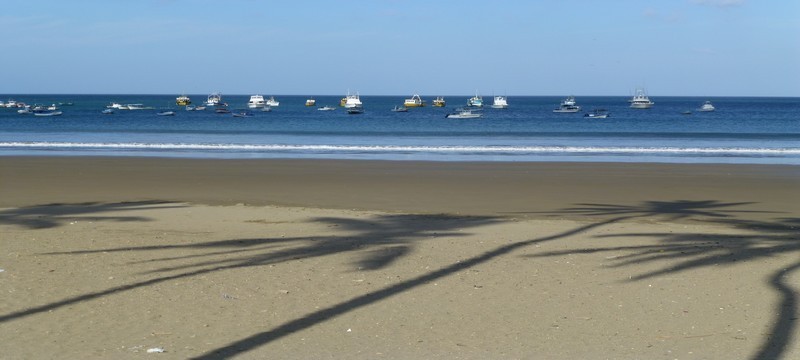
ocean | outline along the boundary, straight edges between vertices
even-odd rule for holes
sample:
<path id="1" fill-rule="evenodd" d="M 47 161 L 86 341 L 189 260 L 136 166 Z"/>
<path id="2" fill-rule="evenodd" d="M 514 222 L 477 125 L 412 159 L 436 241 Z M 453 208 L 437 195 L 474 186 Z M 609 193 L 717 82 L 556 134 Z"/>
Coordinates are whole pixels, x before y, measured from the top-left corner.
<path id="1" fill-rule="evenodd" d="M 348 114 L 337 105 L 341 96 L 315 96 L 316 107 L 304 107 L 307 96 L 274 96 L 281 103 L 270 112 L 253 111 L 254 116 L 241 118 L 215 112 L 210 107 L 204 111 L 187 111 L 175 104 L 175 95 L 12 95 L 0 95 L 1 102 L 13 99 L 30 104 L 74 103 L 60 108 L 63 116 L 39 117 L 18 114 L 16 109 L 0 108 L 0 156 L 30 155 L 37 156 L 134 156 L 202 158 L 299 158 L 444 161 L 550 161 L 786 164 L 800 165 L 800 98 L 719 97 L 715 98 L 650 96 L 655 106 L 646 110 L 629 109 L 628 96 L 577 96 L 577 102 L 583 109 L 577 113 L 552 113 L 566 96 L 508 96 L 509 109 L 484 108 L 483 117 L 475 119 L 447 119 L 445 115 L 464 105 L 470 96 L 445 96 L 448 105 L 442 109 L 429 106 L 435 96 L 423 96 L 429 105 L 402 113 L 390 111 L 394 106 L 403 104 L 404 96 L 360 96 L 366 112 L 356 115 Z M 110 116 L 101 113 L 110 102 L 143 104 L 152 110 L 118 110 Z M 222 95 L 232 111 L 245 108 L 250 95 Z M 595 108 L 606 109 L 611 115 L 604 119 L 586 118 L 583 114 Z M 708 99 L 717 107 L 713 113 L 696 111 Z M 205 101 L 207 95 L 189 95 L 196 106 Z M 156 116 L 157 111 L 175 110 L 176 116 Z M 335 111 L 317 111 L 323 105 L 336 106 Z M 484 95 L 484 102 L 491 105 L 492 97 Z"/>

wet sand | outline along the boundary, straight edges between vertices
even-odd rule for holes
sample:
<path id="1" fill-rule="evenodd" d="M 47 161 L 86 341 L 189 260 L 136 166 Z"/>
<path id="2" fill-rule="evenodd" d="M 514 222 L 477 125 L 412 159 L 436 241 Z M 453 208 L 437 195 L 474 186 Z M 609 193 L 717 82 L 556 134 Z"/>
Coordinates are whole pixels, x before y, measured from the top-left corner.
<path id="1" fill-rule="evenodd" d="M 436 358 L 659 359 L 800 358 L 797 331 L 800 240 L 800 166 L 557 163 L 462 163 L 290 160 L 203 160 L 134 158 L 0 157 L 0 325 L 1 358 L 252 358 Z M 164 354 L 147 354 L 150 348 L 164 348 Z"/>

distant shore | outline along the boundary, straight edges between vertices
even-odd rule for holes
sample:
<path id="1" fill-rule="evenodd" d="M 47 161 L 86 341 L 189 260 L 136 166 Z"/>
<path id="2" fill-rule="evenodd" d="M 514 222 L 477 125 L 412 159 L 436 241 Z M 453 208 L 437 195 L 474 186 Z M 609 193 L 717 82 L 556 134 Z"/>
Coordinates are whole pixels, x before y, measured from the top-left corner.
<path id="1" fill-rule="evenodd" d="M 551 359 L 616 358 L 792 359 L 800 356 L 797 322 L 800 269 L 797 229 L 800 224 L 800 166 L 606 163 L 489 163 L 320 160 L 218 160 L 110 157 L 0 157 L 0 313 L 0 344 L 4 344 L 3 359 L 59 358 L 138 359 L 151 355 L 166 359 L 300 359 L 546 358 Z"/>

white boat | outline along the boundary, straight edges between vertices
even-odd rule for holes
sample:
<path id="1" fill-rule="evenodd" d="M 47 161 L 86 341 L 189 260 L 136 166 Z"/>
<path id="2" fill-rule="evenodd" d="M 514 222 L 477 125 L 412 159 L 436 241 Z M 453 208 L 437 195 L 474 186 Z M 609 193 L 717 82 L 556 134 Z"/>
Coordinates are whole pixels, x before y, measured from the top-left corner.
<path id="1" fill-rule="evenodd" d="M 483 107 L 483 104 L 482 97 L 476 93 L 476 95 L 468 100 L 467 102 L 467 106 L 474 107 Z"/>
<path id="2" fill-rule="evenodd" d="M 41 117 L 50 116 L 58 116 L 62 115 L 62 112 L 60 111 L 50 111 L 46 112 L 34 112 L 34 116 L 43 116 Z"/>
<path id="3" fill-rule="evenodd" d="M 405 106 L 396 106 L 391 110 L 394 112 L 408 112 L 408 108 Z"/>
<path id="4" fill-rule="evenodd" d="M 475 118 L 479 118 L 483 116 L 484 115 L 480 112 L 474 110 L 468 109 L 458 109 L 456 112 L 452 113 L 446 115 L 446 118 L 463 119 Z"/>
<path id="5" fill-rule="evenodd" d="M 205 101 L 205 106 L 214 106 L 221 105 L 221 95 L 218 93 L 213 93 L 208 96 L 206 103 Z"/>
<path id="6" fill-rule="evenodd" d="M 412 97 L 404 100 L 404 107 L 408 108 L 417 107 L 424 107 L 425 103 L 418 94 L 413 94 Z"/>
<path id="7" fill-rule="evenodd" d="M 305 106 L 309 107 L 317 105 L 316 104 L 316 100 L 312 98 L 307 99 L 305 103 Z"/>
<path id="8" fill-rule="evenodd" d="M 272 96 L 270 96 L 270 98 L 266 100 L 266 105 L 272 107 L 277 107 L 279 106 L 279 102 Z"/>
<path id="9" fill-rule="evenodd" d="M 127 109 L 130 110 L 143 110 L 148 109 L 142 104 L 127 104 Z"/>
<path id="10" fill-rule="evenodd" d="M 165 111 L 161 112 L 158 112 L 157 115 L 160 116 L 174 116 L 175 114 L 175 112 L 173 111 Z"/>
<path id="11" fill-rule="evenodd" d="M 570 96 L 563 100 L 559 107 L 553 110 L 554 113 L 575 113 L 581 110 L 580 106 L 577 105 L 574 96 Z"/>
<path id="12" fill-rule="evenodd" d="M 585 114 L 584 117 L 602 119 L 606 118 L 610 115 L 609 114 L 605 109 L 595 109 L 590 112 Z"/>
<path id="13" fill-rule="evenodd" d="M 499 109 L 504 109 L 508 108 L 507 98 L 504 96 L 494 96 L 493 102 L 491 106 L 492 108 Z"/>
<path id="14" fill-rule="evenodd" d="M 698 111 L 703 112 L 710 112 L 715 111 L 715 107 L 713 105 L 710 101 L 706 101 L 698 110 Z"/>
<path id="15" fill-rule="evenodd" d="M 349 109 L 350 108 L 360 107 L 363 105 L 360 99 L 360 97 L 358 93 L 354 94 L 350 94 L 348 93 L 344 99 L 344 107 Z"/>
<path id="16" fill-rule="evenodd" d="M 105 109 L 100 113 L 108 115 L 109 114 L 114 114 L 114 110 L 109 108 Z"/>
<path id="17" fill-rule="evenodd" d="M 27 106 L 19 110 L 17 110 L 18 115 L 19 114 L 30 114 L 34 113 L 30 106 Z"/>
<path id="18" fill-rule="evenodd" d="M 637 89 L 635 94 L 630 101 L 630 108 L 637 109 L 647 109 L 651 108 L 654 104 L 649 98 L 646 93 L 643 89 Z"/>
<path id="19" fill-rule="evenodd" d="M 5 107 L 7 108 L 11 108 L 16 107 L 18 106 L 16 101 L 12 99 L 10 99 L 5 103 Z"/>
<path id="20" fill-rule="evenodd" d="M 248 107 L 252 109 L 258 108 L 262 108 L 267 105 L 262 95 L 252 95 L 249 100 L 248 103 Z"/>
<path id="21" fill-rule="evenodd" d="M 113 109 L 120 109 L 123 105 L 119 103 L 113 102 L 111 104 L 106 106 L 106 108 Z"/>
<path id="22" fill-rule="evenodd" d="M 206 109 L 206 107 L 204 106 L 197 106 L 193 109 L 196 111 L 202 111 Z"/>
<path id="23" fill-rule="evenodd" d="M 319 111 L 332 111 L 336 109 L 333 107 L 328 106 L 324 106 L 317 109 Z"/>

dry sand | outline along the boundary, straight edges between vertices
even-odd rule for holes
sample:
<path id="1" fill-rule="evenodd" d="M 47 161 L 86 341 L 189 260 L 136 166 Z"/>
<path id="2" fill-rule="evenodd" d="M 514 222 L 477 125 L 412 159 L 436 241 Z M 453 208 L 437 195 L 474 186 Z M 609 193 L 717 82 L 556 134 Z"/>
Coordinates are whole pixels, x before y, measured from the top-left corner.
<path id="1" fill-rule="evenodd" d="M 800 359 L 797 323 L 800 276 L 800 167 L 780 166 L 631 164 L 449 163 L 287 160 L 208 160 L 116 158 L 0 157 L 0 359 L 242 358 L 247 359 L 347 358 L 572 359 Z M 146 353 L 151 348 L 164 348 L 165 353 Z"/>

